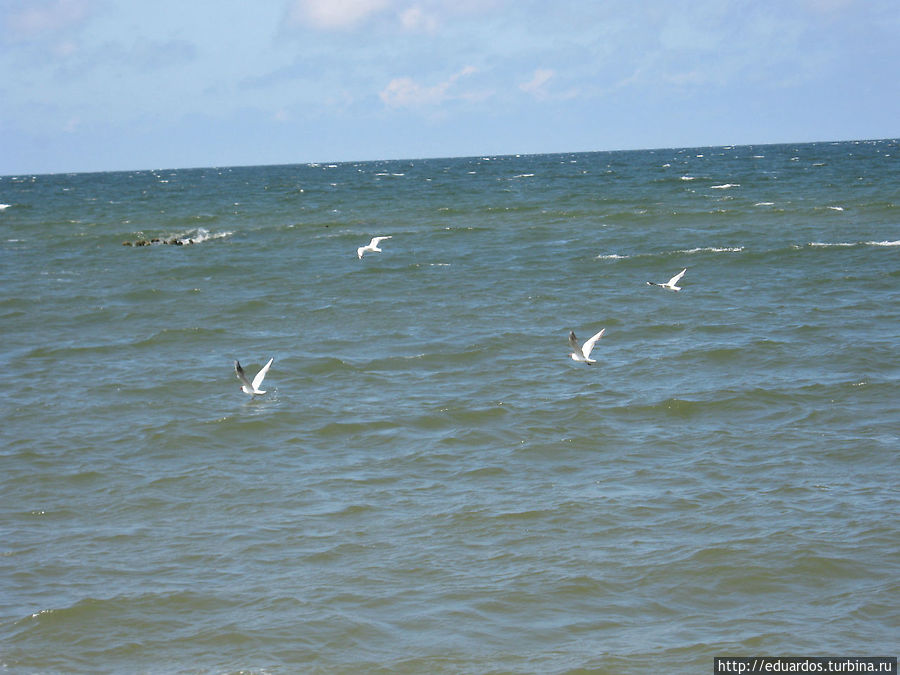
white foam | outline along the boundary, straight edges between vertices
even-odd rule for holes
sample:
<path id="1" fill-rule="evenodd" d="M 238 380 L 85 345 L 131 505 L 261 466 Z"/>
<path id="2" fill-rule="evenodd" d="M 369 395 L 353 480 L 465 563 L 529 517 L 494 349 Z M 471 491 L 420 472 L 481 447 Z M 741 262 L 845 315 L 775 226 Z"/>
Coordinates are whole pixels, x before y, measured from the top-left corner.
<path id="1" fill-rule="evenodd" d="M 211 233 L 205 228 L 198 228 L 195 230 L 191 230 L 174 237 L 183 244 L 196 244 L 211 240 L 220 239 L 230 236 L 234 233 L 230 231 Z"/>
<path id="2" fill-rule="evenodd" d="M 10 207 L 12 205 L 8 204 L 4 204 L 0 203 L 0 211 L 2 211 Z"/>
<path id="3" fill-rule="evenodd" d="M 828 206 L 827 208 L 830 210 L 840 211 L 844 211 L 844 208 L 839 206 Z"/>
<path id="4" fill-rule="evenodd" d="M 596 256 L 596 259 L 603 259 L 612 260 L 625 259 L 630 257 L 626 255 L 612 254 L 608 254 L 606 255 L 600 255 Z"/>
<path id="5" fill-rule="evenodd" d="M 680 180 L 685 181 L 690 181 L 695 180 L 695 177 L 685 175 L 680 177 Z"/>
<path id="6" fill-rule="evenodd" d="M 741 185 L 737 184 L 727 183 L 725 184 L 710 186 L 710 189 L 728 189 L 734 187 L 738 187 Z"/>
<path id="7" fill-rule="evenodd" d="M 869 241 L 865 243 L 873 246 L 886 246 L 891 247 L 900 246 L 900 240 L 893 241 L 882 241 L 878 242 L 874 241 Z"/>
<path id="8" fill-rule="evenodd" d="M 774 205 L 774 202 L 758 202 L 753 206 L 770 206 Z"/>
<path id="9" fill-rule="evenodd" d="M 533 177 L 536 175 L 533 173 L 529 173 L 527 174 L 523 174 L 515 175 L 514 178 L 522 178 L 529 177 Z"/>
<path id="10" fill-rule="evenodd" d="M 690 254 L 702 252 L 741 252 L 745 249 L 742 247 L 700 247 L 689 249 L 676 251 L 676 253 L 686 254 Z"/>

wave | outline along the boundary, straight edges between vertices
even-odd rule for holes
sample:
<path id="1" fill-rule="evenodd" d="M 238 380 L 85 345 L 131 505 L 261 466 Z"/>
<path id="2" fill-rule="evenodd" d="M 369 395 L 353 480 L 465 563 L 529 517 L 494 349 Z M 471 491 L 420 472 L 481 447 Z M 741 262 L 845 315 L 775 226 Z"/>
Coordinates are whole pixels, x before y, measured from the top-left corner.
<path id="1" fill-rule="evenodd" d="M 229 237 L 234 233 L 231 231 L 225 231 L 216 233 L 212 233 L 205 228 L 199 227 L 175 236 L 175 238 L 185 244 L 194 243 L 192 244 L 202 243 L 207 241 Z"/>
<path id="2" fill-rule="evenodd" d="M 134 246 L 139 247 L 155 245 L 177 245 L 177 246 L 197 244 L 212 240 L 219 239 L 231 236 L 234 232 L 230 231 L 212 233 L 205 228 L 199 227 L 178 234 L 161 237 L 146 238 L 141 231 L 139 238 L 133 241 L 124 241 L 122 246 Z"/>
<path id="3" fill-rule="evenodd" d="M 763 249 L 751 251 L 746 251 L 745 246 L 728 246 L 720 247 L 714 246 L 698 247 L 687 249 L 675 249 L 667 251 L 663 251 L 629 254 L 621 254 L 613 253 L 596 255 L 595 260 L 612 260 L 612 261 L 674 255 L 691 255 L 701 253 L 741 253 L 746 252 L 756 255 L 775 253 L 779 251 L 792 250 L 796 251 L 805 248 L 843 248 L 866 247 L 900 247 L 900 240 L 884 240 L 880 241 L 870 240 L 868 241 L 846 242 L 809 242 L 805 245 L 797 244 L 790 245 L 784 249 Z"/>
<path id="4" fill-rule="evenodd" d="M 737 253 L 745 251 L 743 246 L 721 247 L 710 246 L 708 247 L 697 247 L 689 249 L 679 249 L 668 251 L 645 253 L 640 253 L 628 255 L 614 254 L 601 254 L 595 257 L 595 259 L 606 260 L 618 260 L 671 255 L 691 255 L 699 253 Z"/>
<path id="5" fill-rule="evenodd" d="M 727 184 L 716 185 L 710 186 L 710 189 L 729 189 L 733 187 L 740 187 L 740 184 L 725 183 Z"/>
<path id="6" fill-rule="evenodd" d="M 839 247 L 856 247 L 867 246 L 890 247 L 900 246 L 900 240 L 889 241 L 888 239 L 883 241 L 869 241 L 847 242 L 810 242 L 805 246 L 816 248 Z M 795 248 L 799 248 L 799 246 L 795 246 Z"/>
<path id="7" fill-rule="evenodd" d="M 690 249 L 676 250 L 675 253 L 679 253 L 690 254 L 702 252 L 741 252 L 745 249 L 742 245 L 737 247 L 699 247 Z"/>

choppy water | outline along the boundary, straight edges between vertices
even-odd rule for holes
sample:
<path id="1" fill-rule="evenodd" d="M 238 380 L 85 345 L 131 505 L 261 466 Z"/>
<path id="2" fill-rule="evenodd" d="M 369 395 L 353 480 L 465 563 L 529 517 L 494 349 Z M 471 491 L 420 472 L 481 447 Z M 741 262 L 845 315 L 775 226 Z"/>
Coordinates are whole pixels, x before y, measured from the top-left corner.
<path id="1" fill-rule="evenodd" d="M 896 654 L 900 614 L 900 471 L 900 146 L 889 141 L 0 178 L 2 448 L 0 452 L 0 666 L 5 672 L 310 673 L 709 672 L 714 655 Z M 272 355 L 266 395 L 252 400 L 240 392 L 231 361 L 239 358 L 251 375 Z M 568 359 L 568 330 L 584 339 L 605 326 L 592 368 Z M 645 285 L 666 279 L 687 266 L 680 294 Z M 195 240 L 185 245 L 122 246 L 142 238 Z M 383 233 L 382 251 L 357 259 L 356 248 Z"/>

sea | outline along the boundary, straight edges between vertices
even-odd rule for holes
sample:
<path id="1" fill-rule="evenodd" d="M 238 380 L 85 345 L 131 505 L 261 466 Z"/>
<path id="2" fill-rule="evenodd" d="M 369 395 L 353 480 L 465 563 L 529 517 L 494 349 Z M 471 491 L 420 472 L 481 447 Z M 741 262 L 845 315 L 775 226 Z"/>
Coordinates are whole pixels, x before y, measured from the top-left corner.
<path id="1" fill-rule="evenodd" d="M 889 140 L 15 176 L 0 177 L 0 402 L 0 673 L 286 674 L 290 673 L 575 674 L 708 673 L 716 656 L 897 656 L 900 620 L 900 140 Z M 242 393 L 234 361 L 251 377 L 273 357 L 259 396 Z M 603 329 L 588 364 L 570 359 L 569 332 L 581 342 Z M 684 269 L 679 292 L 656 287 Z M 356 253 L 375 236 L 387 236 L 378 252 Z"/>

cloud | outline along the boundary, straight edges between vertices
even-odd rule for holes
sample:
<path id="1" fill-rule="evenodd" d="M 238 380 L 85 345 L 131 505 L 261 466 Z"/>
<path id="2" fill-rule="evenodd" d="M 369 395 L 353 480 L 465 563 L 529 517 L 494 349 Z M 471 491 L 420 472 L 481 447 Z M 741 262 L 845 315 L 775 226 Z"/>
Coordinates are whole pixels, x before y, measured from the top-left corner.
<path id="1" fill-rule="evenodd" d="M 378 96 L 386 106 L 393 108 L 435 106 L 452 99 L 467 99 L 471 97 L 466 94 L 454 94 L 449 90 L 460 78 L 470 75 L 477 70 L 471 66 L 467 66 L 442 82 L 432 86 L 425 86 L 408 77 L 394 78 Z"/>
<path id="2" fill-rule="evenodd" d="M 527 82 L 520 84 L 518 88 L 540 100 L 547 99 L 549 95 L 545 86 L 555 75 L 555 70 L 543 68 L 539 68 L 535 70 L 532 79 Z"/>
<path id="3" fill-rule="evenodd" d="M 372 15 L 382 12 L 390 6 L 392 0 L 294 0 L 288 8 L 288 22 L 292 24 L 306 24 L 319 29 L 345 29 L 353 27 Z"/>
<path id="4" fill-rule="evenodd" d="M 423 11 L 421 7 L 416 5 L 408 8 L 399 14 L 399 18 L 402 26 L 408 31 L 433 33 L 436 30 L 438 22 L 434 16 Z"/>
<path id="5" fill-rule="evenodd" d="M 290 26 L 306 26 L 321 30 L 348 30 L 356 28 L 376 17 L 383 18 L 387 24 L 397 25 L 408 32 L 433 34 L 440 28 L 474 17 L 495 14 L 508 0 L 290 0 L 286 14 L 286 23 Z"/>
<path id="6" fill-rule="evenodd" d="M 10 11 L 6 15 L 6 27 L 4 38 L 19 42 L 30 41 L 52 37 L 79 28 L 90 15 L 91 5 L 88 0 L 46 0 L 42 2 L 32 2 Z"/>

